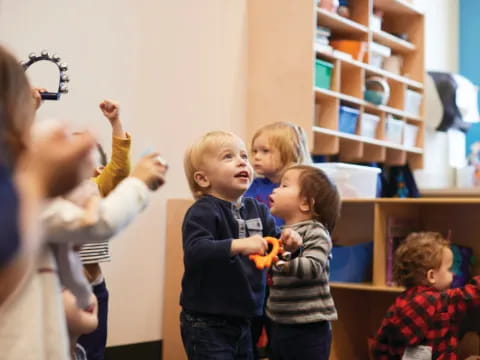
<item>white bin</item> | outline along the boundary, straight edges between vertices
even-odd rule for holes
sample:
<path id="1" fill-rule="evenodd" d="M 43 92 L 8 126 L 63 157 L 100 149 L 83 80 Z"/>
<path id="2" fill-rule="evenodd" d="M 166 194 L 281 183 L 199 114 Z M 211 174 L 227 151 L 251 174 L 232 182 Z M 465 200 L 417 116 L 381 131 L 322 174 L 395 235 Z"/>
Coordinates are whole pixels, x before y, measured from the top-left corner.
<path id="1" fill-rule="evenodd" d="M 416 145 L 417 136 L 418 132 L 418 126 L 406 123 L 404 125 L 404 134 L 403 145 L 407 147 L 415 147 Z"/>
<path id="2" fill-rule="evenodd" d="M 376 115 L 367 113 L 363 113 L 361 117 L 360 128 L 360 135 L 363 136 L 371 138 L 375 138 L 376 136 L 376 132 L 380 117 Z"/>
<path id="3" fill-rule="evenodd" d="M 403 134 L 403 133 L 405 122 L 401 120 L 395 119 L 392 115 L 388 115 L 386 122 L 385 135 L 385 139 L 388 141 L 398 144 L 402 144 Z"/>
<path id="4" fill-rule="evenodd" d="M 347 164 L 345 163 L 330 163 L 316 163 L 314 165 L 324 171 L 331 180 L 337 185 L 341 198 L 375 198 L 376 196 L 378 176 L 382 169 L 367 166 Z"/>
<path id="5" fill-rule="evenodd" d="M 415 116 L 419 116 L 420 112 L 420 108 L 422 101 L 422 94 L 419 93 L 415 91 L 407 89 L 405 93 L 405 110 L 406 112 Z"/>

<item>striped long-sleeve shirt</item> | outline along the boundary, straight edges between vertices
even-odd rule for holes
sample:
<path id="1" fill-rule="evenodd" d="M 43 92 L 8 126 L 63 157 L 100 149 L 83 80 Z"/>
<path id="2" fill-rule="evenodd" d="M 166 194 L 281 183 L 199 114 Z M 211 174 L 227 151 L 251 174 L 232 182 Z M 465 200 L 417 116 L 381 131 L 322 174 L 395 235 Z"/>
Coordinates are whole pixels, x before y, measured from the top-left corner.
<path id="1" fill-rule="evenodd" d="M 98 186 L 101 196 L 104 197 L 108 195 L 117 185 L 129 175 L 130 171 L 130 156 L 131 138 L 129 134 L 127 134 L 126 138 L 112 137 L 112 152 L 111 159 L 100 175 L 93 179 Z M 95 242 L 84 244 L 81 248 L 79 254 L 83 264 L 87 264 L 107 262 L 111 260 L 109 243 L 107 240 L 103 242 Z"/>
<path id="2" fill-rule="evenodd" d="M 311 220 L 288 226 L 298 232 L 303 239 L 304 248 L 301 254 L 290 261 L 284 271 L 273 267 L 273 284 L 270 288 L 270 293 L 267 303 L 266 312 L 269 318 L 278 323 L 291 324 L 311 323 L 326 320 L 337 320 L 337 314 L 330 291 L 329 282 L 329 260 L 331 256 L 332 243 L 329 233 L 319 221 Z"/>

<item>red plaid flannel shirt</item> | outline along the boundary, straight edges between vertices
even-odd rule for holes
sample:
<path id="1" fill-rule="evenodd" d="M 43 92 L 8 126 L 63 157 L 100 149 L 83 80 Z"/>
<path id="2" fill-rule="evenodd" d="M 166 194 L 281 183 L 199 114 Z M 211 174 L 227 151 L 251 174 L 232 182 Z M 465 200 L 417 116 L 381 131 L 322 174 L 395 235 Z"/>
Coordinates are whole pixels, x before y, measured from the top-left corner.
<path id="1" fill-rule="evenodd" d="M 480 305 L 480 276 L 476 276 L 471 283 L 464 287 L 439 291 L 431 287 L 423 286 L 417 286 L 409 289 L 396 298 L 395 303 L 389 308 L 375 339 L 372 351 L 374 360 L 390 360 L 401 359 L 406 347 L 424 345 L 432 348 L 432 359 L 445 360 L 457 359 L 458 335 L 460 320 L 465 314 L 467 310 Z"/>

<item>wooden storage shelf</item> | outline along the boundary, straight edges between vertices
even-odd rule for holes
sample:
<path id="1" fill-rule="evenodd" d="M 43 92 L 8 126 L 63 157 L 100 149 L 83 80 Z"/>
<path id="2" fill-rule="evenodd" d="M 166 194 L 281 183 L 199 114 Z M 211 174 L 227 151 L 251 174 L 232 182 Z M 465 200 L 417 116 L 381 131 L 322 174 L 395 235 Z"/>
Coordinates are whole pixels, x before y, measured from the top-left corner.
<path id="1" fill-rule="evenodd" d="M 407 53 L 412 52 L 416 50 L 416 46 L 413 44 L 384 31 L 374 30 L 372 32 L 373 36 L 373 40 L 379 43 L 389 47 L 394 51 L 401 53 Z"/>
<path id="2" fill-rule="evenodd" d="M 320 8 L 308 1 L 296 2 L 289 0 L 248 0 L 249 25 L 248 42 L 248 68 L 247 120 L 248 142 L 258 128 L 274 121 L 294 122 L 305 129 L 312 153 L 326 155 L 338 154 L 342 159 L 353 158 L 360 162 L 376 159 L 385 163 L 399 165 L 407 163 L 414 169 L 423 167 L 424 127 L 424 96 L 418 116 L 404 112 L 406 99 L 404 89 L 412 89 L 423 95 L 425 90 L 424 41 L 424 16 L 404 0 L 356 0 L 349 3 L 350 17 L 346 18 Z M 383 144 L 364 142 L 354 139 L 323 134 L 314 130 L 314 126 L 336 131 L 339 126 L 339 107 L 344 104 L 381 117 L 380 124 L 384 129 L 387 113 L 418 126 L 417 148 L 410 149 L 387 147 Z M 346 57 L 337 51 L 322 51 L 315 48 L 317 26 L 329 27 L 331 34 L 328 40 L 352 40 L 366 42 L 366 52 L 361 61 Z M 372 75 L 384 78 L 393 88 L 387 106 L 377 106 L 364 101 L 365 78 Z M 374 41 L 391 47 L 393 55 L 403 56 L 402 65 L 397 74 L 371 65 L 374 59 L 371 45 Z M 326 90 L 315 88 L 315 67 L 311 60 L 316 58 L 330 62 L 333 66 L 330 85 Z M 369 29 L 374 5 L 385 11 L 381 32 Z M 407 42 L 391 34 L 405 34 L 408 38 Z M 375 138 L 383 140 L 383 132 L 379 131 Z M 322 108 L 321 121 L 318 121 L 318 107 Z"/>
<path id="3" fill-rule="evenodd" d="M 374 7 L 384 11 L 386 13 L 390 12 L 394 14 L 411 15 L 418 15 L 423 13 L 412 4 L 408 3 L 407 1 L 401 0 L 374 0 Z"/>
<path id="4" fill-rule="evenodd" d="M 357 97 L 352 96 L 348 95 L 338 92 L 326 89 L 319 88 L 315 88 L 315 94 L 317 99 L 322 99 L 330 97 L 337 98 L 345 102 L 363 106 L 367 109 L 375 111 L 375 110 L 394 115 L 404 118 L 407 118 L 414 121 L 421 122 L 423 121 L 422 118 L 392 107 L 381 105 L 375 105 Z"/>
<path id="5" fill-rule="evenodd" d="M 365 69 L 365 72 L 380 76 L 390 79 L 405 83 L 405 84 L 414 89 L 423 90 L 423 84 L 417 81 L 410 79 L 407 77 L 392 73 L 383 69 L 352 59 L 347 59 L 337 55 L 334 53 L 328 53 L 317 51 L 316 54 L 320 57 L 326 60 L 331 61 L 339 61 L 342 63 L 347 63 Z"/>
<path id="6" fill-rule="evenodd" d="M 423 154 L 423 149 L 415 147 L 407 147 L 397 144 L 382 140 L 375 139 L 353 134 L 346 133 L 325 128 L 321 127 L 314 127 L 314 132 L 316 133 L 338 137 L 343 139 L 350 140 L 361 143 L 374 145 L 385 148 L 403 151 L 411 153 L 419 154 Z"/>
<path id="7" fill-rule="evenodd" d="M 367 26 L 361 24 L 333 13 L 324 9 L 317 8 L 317 13 L 318 23 L 326 27 L 330 28 L 332 32 L 338 37 L 344 37 L 354 39 L 364 39 L 366 40 L 368 32 Z"/>
<path id="8" fill-rule="evenodd" d="M 336 282 L 331 282 L 330 285 L 331 288 L 345 289 L 358 290 L 367 291 L 390 292 L 398 293 L 402 292 L 406 289 L 402 287 L 390 286 L 376 286 L 370 283 L 358 283 Z"/>

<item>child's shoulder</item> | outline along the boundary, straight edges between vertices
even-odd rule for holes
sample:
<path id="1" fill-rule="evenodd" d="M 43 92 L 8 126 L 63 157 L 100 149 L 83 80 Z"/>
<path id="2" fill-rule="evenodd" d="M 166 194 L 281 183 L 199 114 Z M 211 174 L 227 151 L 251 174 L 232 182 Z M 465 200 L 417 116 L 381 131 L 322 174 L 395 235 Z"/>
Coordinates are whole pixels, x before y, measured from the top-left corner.
<path id="1" fill-rule="evenodd" d="M 441 303 L 442 293 L 430 287 L 420 285 L 408 289 L 403 293 L 397 297 L 393 306 L 394 307 L 402 310 L 403 311 L 410 309 L 414 310 L 420 308 L 430 308 L 432 312 Z"/>
<path id="2" fill-rule="evenodd" d="M 270 194 L 278 185 L 271 182 L 269 179 L 265 178 L 257 178 L 259 177 L 255 178 L 247 191 L 245 195 L 254 197 L 255 195 L 259 193 L 261 194 L 266 192 L 266 193 Z"/>

